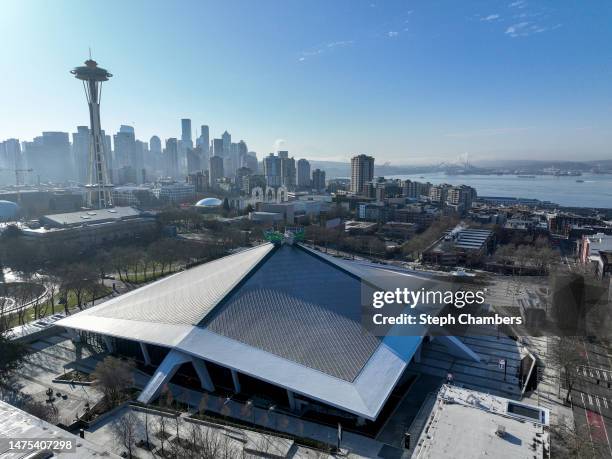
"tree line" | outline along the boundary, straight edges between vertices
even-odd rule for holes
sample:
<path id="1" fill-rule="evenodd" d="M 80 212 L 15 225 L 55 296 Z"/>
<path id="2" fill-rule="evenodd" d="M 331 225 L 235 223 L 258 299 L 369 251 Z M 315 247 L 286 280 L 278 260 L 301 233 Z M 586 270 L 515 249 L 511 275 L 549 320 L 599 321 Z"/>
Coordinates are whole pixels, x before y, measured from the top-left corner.
<path id="1" fill-rule="evenodd" d="M 62 310 L 69 315 L 71 306 L 82 310 L 88 302 L 92 302 L 100 297 L 111 293 L 112 278 L 131 284 L 138 284 L 150 281 L 188 266 L 210 260 L 223 255 L 229 245 L 213 241 L 193 241 L 174 238 L 163 238 L 152 241 L 131 242 L 111 247 L 94 247 L 85 249 L 71 241 L 59 241 L 42 244 L 36 244 L 18 237 L 2 237 L 0 241 L 0 264 L 11 269 L 23 281 L 15 284 L 11 291 L 18 307 L 3 314 L 0 307 L 0 315 L 16 317 L 17 324 L 25 324 L 30 317 L 35 320 Z M 40 291 L 46 291 L 46 295 L 41 296 Z"/>

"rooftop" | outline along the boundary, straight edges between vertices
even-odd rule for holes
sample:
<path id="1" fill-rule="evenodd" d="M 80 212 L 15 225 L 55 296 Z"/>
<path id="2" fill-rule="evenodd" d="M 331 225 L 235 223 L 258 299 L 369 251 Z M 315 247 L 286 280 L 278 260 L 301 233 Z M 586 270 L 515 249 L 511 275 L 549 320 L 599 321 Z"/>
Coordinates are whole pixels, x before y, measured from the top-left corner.
<path id="1" fill-rule="evenodd" d="M 130 207 L 112 207 L 114 208 L 90 210 L 75 212 L 48 215 L 41 218 L 41 222 L 53 226 L 75 226 L 92 223 L 98 223 L 121 220 L 127 218 L 139 217 L 142 213 L 137 209 Z"/>
<path id="2" fill-rule="evenodd" d="M 450 245 L 455 249 L 478 250 L 482 247 L 493 234 L 490 230 L 466 228 L 459 225 L 455 228 L 447 233 L 433 245 L 431 250 L 437 251 L 441 251 L 445 250 L 445 246 Z"/>
<path id="3" fill-rule="evenodd" d="M 414 456 L 420 458 L 451 459 L 459 457 L 494 457 L 500 459 L 511 459 L 519 457 L 544 458 L 549 450 L 549 436 L 545 427 L 548 423 L 549 413 L 547 409 L 519 403 L 508 399 L 454 386 L 443 385 L 440 390 L 435 404 L 427 421 L 426 426 L 418 441 Z"/>
<path id="4" fill-rule="evenodd" d="M 173 348 L 178 351 L 216 363 L 371 419 L 375 418 L 422 340 L 425 330 L 418 336 L 380 338 L 372 335 L 361 324 L 361 296 L 364 283 L 383 289 L 392 284 L 418 289 L 433 281 L 429 278 L 389 269 L 384 266 L 336 259 L 300 245 L 276 245 L 266 243 L 170 276 L 60 321 L 58 325 Z"/>
<path id="5" fill-rule="evenodd" d="M 40 439 L 70 440 L 76 443 L 76 452 L 54 453 L 53 457 L 67 457 L 76 459 L 98 457 L 120 457 L 108 452 L 105 448 L 78 437 L 58 427 L 25 412 L 7 403 L 0 401 L 0 431 L 2 435 L 0 439 L 0 456 L 5 459 L 17 459 L 27 456 L 23 451 L 15 452 L 9 452 L 8 439 Z"/>
<path id="6" fill-rule="evenodd" d="M 286 245 L 280 247 L 274 255 L 245 281 L 242 286 L 229 296 L 203 325 L 209 330 L 347 381 L 353 381 L 380 344 L 379 339 L 364 330 L 361 325 L 361 309 L 355 305 L 361 305 L 361 282 L 358 277 L 352 276 L 308 252 Z"/>

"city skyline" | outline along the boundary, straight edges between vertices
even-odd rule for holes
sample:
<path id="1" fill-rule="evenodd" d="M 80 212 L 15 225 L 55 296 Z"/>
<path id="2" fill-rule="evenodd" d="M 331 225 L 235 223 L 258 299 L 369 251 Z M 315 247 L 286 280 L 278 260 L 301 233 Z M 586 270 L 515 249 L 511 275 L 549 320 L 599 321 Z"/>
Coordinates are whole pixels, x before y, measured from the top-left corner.
<path id="1" fill-rule="evenodd" d="M 605 26 L 612 15 L 610 5 L 597 5 L 579 10 L 564 2 L 552 7 L 531 1 L 455 4 L 345 2 L 302 5 L 298 3 L 256 5 L 238 1 L 234 9 L 211 3 L 194 3 L 181 10 L 135 2 L 122 6 L 122 16 L 132 18 L 131 27 L 110 36 L 101 32 L 115 25 L 117 18 L 109 4 L 6 2 L 0 24 L 8 35 L 21 36 L 20 47 L 6 47 L 2 64 L 8 87 L 23 87 L 26 91 L 0 91 L 2 106 L 13 108 L 0 114 L 0 139 L 17 138 L 27 142 L 44 131 L 73 132 L 89 118 L 68 71 L 87 58 L 87 46 L 93 47 L 92 57 L 115 75 L 103 94 L 102 124 L 108 134 L 116 132 L 123 123 L 134 127 L 138 138 L 181 138 L 180 118 L 192 119 L 193 141 L 201 123 L 209 125 L 214 138 L 226 129 L 245 140 L 261 158 L 271 151 L 288 150 L 297 158 L 347 161 L 356 153 L 374 154 L 379 163 L 419 164 L 452 159 L 467 152 L 472 159 L 610 159 L 612 135 L 608 127 L 612 118 L 612 55 L 605 45 L 612 38 Z M 181 19 L 182 33 L 170 37 L 162 26 Z M 219 33 L 228 20 L 232 23 L 231 33 Z M 178 18 L 187 8 L 194 14 Z M 45 36 L 45 53 L 38 45 Z M 41 66 L 45 68 L 45 79 L 39 78 Z"/>

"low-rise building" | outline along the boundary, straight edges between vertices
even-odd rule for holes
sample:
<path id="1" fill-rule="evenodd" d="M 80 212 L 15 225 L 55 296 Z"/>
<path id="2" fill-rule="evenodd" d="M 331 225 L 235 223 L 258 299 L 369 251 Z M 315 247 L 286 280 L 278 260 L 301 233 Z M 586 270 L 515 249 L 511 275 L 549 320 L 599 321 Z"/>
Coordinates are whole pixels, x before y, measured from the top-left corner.
<path id="1" fill-rule="evenodd" d="M 283 214 L 276 212 L 270 212 L 256 211 L 249 213 L 249 219 L 254 222 L 267 223 L 280 222 L 284 220 Z"/>
<path id="2" fill-rule="evenodd" d="M 120 458 L 104 446 L 100 446 L 60 428 L 9 404 L 0 400 L 0 431 L 3 435 L 0 439 L 0 456 L 7 459 L 55 457 L 77 459 L 88 459 L 93 457 Z M 9 440 L 29 441 L 33 442 L 45 440 L 49 442 L 62 441 L 65 448 L 61 450 L 55 450 L 51 453 L 41 447 L 11 451 Z"/>
<path id="3" fill-rule="evenodd" d="M 608 235 L 603 233 L 599 233 L 591 235 L 583 236 L 579 243 L 579 259 L 582 264 L 593 263 L 599 263 L 601 260 L 600 252 L 607 252 L 612 251 L 612 235 Z"/>
<path id="4" fill-rule="evenodd" d="M 21 230 L 24 237 L 29 240 L 42 242 L 51 241 L 65 241 L 76 242 L 84 246 L 98 245 L 122 239 L 132 239 L 147 236 L 157 231 L 157 221 L 154 214 L 143 212 L 131 207 L 115 207 L 106 209 L 90 210 L 69 213 L 48 215 L 40 218 L 38 225 L 23 226 Z"/>
<path id="5" fill-rule="evenodd" d="M 117 206 L 139 206 L 143 197 L 152 196 L 151 189 L 143 186 L 119 186 L 112 189 L 113 204 Z"/>
<path id="6" fill-rule="evenodd" d="M 209 189 L 209 174 L 207 170 L 205 171 L 198 171 L 187 175 L 186 179 L 188 184 L 194 185 L 195 192 L 199 193 L 203 193 Z"/>
<path id="7" fill-rule="evenodd" d="M 596 266 L 596 275 L 602 278 L 606 276 L 612 276 L 612 250 L 606 251 L 599 251 L 599 260 Z"/>
<path id="8" fill-rule="evenodd" d="M 421 229 L 427 228 L 435 219 L 440 213 L 439 209 L 429 206 L 422 206 L 418 204 L 413 204 L 400 209 L 396 209 L 394 213 L 394 221 L 409 223 L 414 223 Z"/>
<path id="9" fill-rule="evenodd" d="M 19 204 L 23 216 L 36 217 L 42 214 L 50 212 L 70 212 L 78 210 L 83 206 L 84 200 L 84 194 L 83 189 L 78 188 L 60 189 L 54 189 L 40 190 L 36 189 L 0 190 L 0 200 L 11 201 Z"/>
<path id="10" fill-rule="evenodd" d="M 347 233 L 352 234 L 371 234 L 375 232 L 378 226 L 378 224 L 374 222 L 360 221 L 349 220 L 345 222 L 344 226 Z"/>
<path id="11" fill-rule="evenodd" d="M 327 209 L 328 204 L 323 201 L 315 201 L 300 200 L 296 201 L 292 201 L 275 203 L 265 202 L 258 204 L 258 211 L 277 213 L 281 214 L 286 222 L 291 224 L 298 223 L 310 217 L 318 217 L 321 213 Z"/>
<path id="12" fill-rule="evenodd" d="M 451 266 L 465 263 L 469 259 L 476 260 L 488 253 L 492 250 L 494 243 L 494 234 L 491 230 L 481 229 L 472 229 L 459 225 L 436 241 L 423 252 L 422 257 L 424 262 L 440 265 Z"/>
<path id="13" fill-rule="evenodd" d="M 387 207 L 381 202 L 372 202 L 370 203 L 360 203 L 358 206 L 358 218 L 362 220 L 370 221 L 379 222 L 385 221 Z"/>
<path id="14" fill-rule="evenodd" d="M 161 181 L 156 183 L 152 191 L 156 198 L 163 202 L 183 203 L 184 202 L 192 201 L 195 195 L 195 185 L 188 183 L 184 183 L 172 181 Z"/>
<path id="15" fill-rule="evenodd" d="M 484 393 L 455 386 L 444 385 L 438 393 L 435 402 L 415 447 L 412 457 L 427 459 L 443 459 L 489 457 L 504 459 L 523 458 L 527 457 L 537 459 L 549 457 L 550 451 L 550 442 L 548 429 L 550 413 L 547 409 Z"/>

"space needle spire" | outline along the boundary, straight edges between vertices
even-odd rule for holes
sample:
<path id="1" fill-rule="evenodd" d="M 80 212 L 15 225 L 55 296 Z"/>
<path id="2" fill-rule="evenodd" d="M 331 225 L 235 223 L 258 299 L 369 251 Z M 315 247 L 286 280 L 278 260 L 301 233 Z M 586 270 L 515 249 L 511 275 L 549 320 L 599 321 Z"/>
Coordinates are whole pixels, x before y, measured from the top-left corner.
<path id="1" fill-rule="evenodd" d="M 100 122 L 100 103 L 102 82 L 107 81 L 112 75 L 106 70 L 98 66 L 96 61 L 92 60 L 90 55 L 84 66 L 74 68 L 71 72 L 77 79 L 82 80 L 89 108 L 90 118 L 90 143 L 88 167 L 88 176 L 86 205 L 91 208 L 105 208 L 112 207 L 112 185 L 109 180 L 105 155 L 105 145 Z"/>

